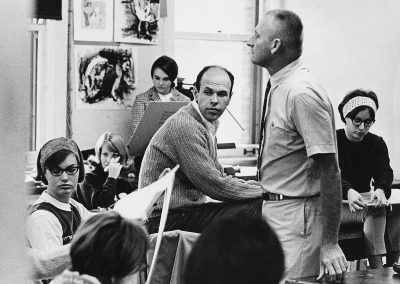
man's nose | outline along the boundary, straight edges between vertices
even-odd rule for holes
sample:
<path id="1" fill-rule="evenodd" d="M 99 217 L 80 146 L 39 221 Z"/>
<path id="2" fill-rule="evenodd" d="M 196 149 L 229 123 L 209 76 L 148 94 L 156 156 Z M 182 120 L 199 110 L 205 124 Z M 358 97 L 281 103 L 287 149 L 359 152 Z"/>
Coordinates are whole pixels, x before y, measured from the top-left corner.
<path id="1" fill-rule="evenodd" d="M 247 42 L 247 46 L 252 47 L 253 47 L 254 43 L 254 36 L 255 35 L 251 36 L 249 40 Z"/>
<path id="2" fill-rule="evenodd" d="M 360 122 L 362 123 L 358 126 L 360 128 L 358 129 L 364 130 L 365 128 L 365 123 L 364 122 Z"/>
<path id="3" fill-rule="evenodd" d="M 211 97 L 211 103 L 213 104 L 217 104 L 218 102 L 218 98 L 216 93 L 214 93 Z"/>

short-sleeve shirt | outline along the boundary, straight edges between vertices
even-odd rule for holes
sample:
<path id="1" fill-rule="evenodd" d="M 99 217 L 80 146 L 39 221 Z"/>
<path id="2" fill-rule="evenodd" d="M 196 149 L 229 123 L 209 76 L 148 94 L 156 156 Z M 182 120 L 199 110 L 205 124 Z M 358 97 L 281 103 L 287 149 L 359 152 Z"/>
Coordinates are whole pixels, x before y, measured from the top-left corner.
<path id="1" fill-rule="evenodd" d="M 288 196 L 311 196 L 320 192 L 320 170 L 311 157 L 316 154 L 337 153 L 336 137 L 333 107 L 323 87 L 303 65 L 299 59 L 291 63 L 271 77 L 271 87 L 266 115 L 265 133 L 260 170 L 262 188 L 267 191 Z"/>

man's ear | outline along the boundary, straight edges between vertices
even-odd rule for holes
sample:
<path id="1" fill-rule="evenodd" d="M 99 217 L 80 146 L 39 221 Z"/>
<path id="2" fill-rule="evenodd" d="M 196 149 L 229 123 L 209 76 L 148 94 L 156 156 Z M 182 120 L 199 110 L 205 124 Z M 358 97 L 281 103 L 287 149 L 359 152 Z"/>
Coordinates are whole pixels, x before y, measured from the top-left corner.
<path id="1" fill-rule="evenodd" d="M 192 91 L 192 93 L 194 98 L 194 102 L 195 100 L 197 103 L 198 99 L 197 96 L 198 98 L 198 91 L 196 87 L 194 85 Z"/>
<path id="2" fill-rule="evenodd" d="M 231 92 L 229 96 L 229 101 L 228 99 L 227 107 L 229 105 L 233 94 L 233 92 Z"/>
<path id="3" fill-rule="evenodd" d="M 276 38 L 272 41 L 271 46 L 271 54 L 274 54 L 279 48 L 281 44 L 281 40 L 278 38 Z"/>

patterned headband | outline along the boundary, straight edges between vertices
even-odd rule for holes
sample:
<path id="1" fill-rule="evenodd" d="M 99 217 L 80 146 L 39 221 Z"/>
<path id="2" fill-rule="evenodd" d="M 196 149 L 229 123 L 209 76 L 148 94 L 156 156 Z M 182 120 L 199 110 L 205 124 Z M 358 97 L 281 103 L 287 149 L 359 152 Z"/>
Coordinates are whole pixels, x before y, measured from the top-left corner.
<path id="1" fill-rule="evenodd" d="M 40 165 L 43 172 L 45 171 L 44 166 L 48 158 L 52 156 L 55 153 L 63 149 L 71 151 L 72 153 L 76 155 L 77 159 L 79 160 L 80 154 L 79 155 L 79 150 L 75 142 L 71 139 L 70 139 L 63 137 L 58 137 L 60 138 L 56 138 L 49 141 L 41 148 L 40 153 Z M 80 163 L 82 161 L 77 161 Z"/>
<path id="2" fill-rule="evenodd" d="M 375 102 L 371 98 L 362 96 L 356 96 L 348 101 L 343 107 L 342 113 L 343 111 L 343 117 L 346 117 L 351 111 L 360 106 L 368 106 L 372 108 L 375 113 L 377 109 Z"/>

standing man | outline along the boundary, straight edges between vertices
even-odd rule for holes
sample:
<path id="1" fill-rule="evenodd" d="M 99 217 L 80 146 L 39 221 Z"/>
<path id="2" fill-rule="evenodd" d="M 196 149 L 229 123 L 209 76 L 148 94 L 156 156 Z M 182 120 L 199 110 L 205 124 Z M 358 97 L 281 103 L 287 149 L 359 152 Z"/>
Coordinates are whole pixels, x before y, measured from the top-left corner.
<path id="1" fill-rule="evenodd" d="M 255 33 L 247 43 L 252 50 L 252 62 L 267 69 L 271 77 L 268 83 L 262 118 L 258 164 L 259 178 L 264 191 L 263 216 L 277 233 L 284 249 L 286 262 L 286 278 L 296 278 L 317 275 L 321 278 L 325 271 L 339 279 L 343 277 L 348 265 L 344 255 L 338 244 L 338 231 L 340 219 L 341 199 L 340 171 L 338 165 L 336 139 L 333 108 L 323 87 L 299 61 L 302 51 L 302 33 L 303 27 L 300 19 L 295 13 L 285 10 L 268 11 L 255 28 Z"/>

